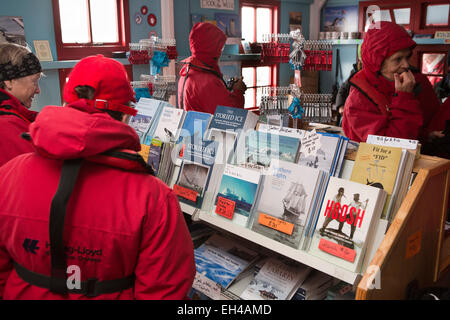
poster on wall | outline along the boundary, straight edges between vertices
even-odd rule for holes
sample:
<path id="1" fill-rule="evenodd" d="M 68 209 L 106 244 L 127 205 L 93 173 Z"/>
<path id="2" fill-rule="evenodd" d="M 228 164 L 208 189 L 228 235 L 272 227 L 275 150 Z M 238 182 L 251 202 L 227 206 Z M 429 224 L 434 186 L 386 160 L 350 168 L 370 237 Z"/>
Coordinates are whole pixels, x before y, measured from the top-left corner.
<path id="1" fill-rule="evenodd" d="M 200 0 L 200 4 L 201 8 L 210 9 L 232 10 L 234 10 L 234 0 Z"/>
<path id="2" fill-rule="evenodd" d="M 323 11 L 324 31 L 349 32 L 357 32 L 358 26 L 358 6 L 341 6 L 337 7 L 325 7 Z"/>
<path id="3" fill-rule="evenodd" d="M 289 15 L 289 31 L 294 31 L 298 29 L 301 31 L 302 31 L 302 25 L 301 27 L 302 21 L 302 13 L 300 12 L 290 12 Z"/>
<path id="4" fill-rule="evenodd" d="M 227 36 L 228 37 L 241 37 L 241 31 L 240 20 L 239 15 L 235 14 L 221 13 L 215 13 L 215 18 L 217 25 Z"/>
<path id="5" fill-rule="evenodd" d="M 7 42 L 19 44 L 23 46 L 27 46 L 24 30 L 23 18 L 18 16 L 0 16 L 0 42 Z"/>

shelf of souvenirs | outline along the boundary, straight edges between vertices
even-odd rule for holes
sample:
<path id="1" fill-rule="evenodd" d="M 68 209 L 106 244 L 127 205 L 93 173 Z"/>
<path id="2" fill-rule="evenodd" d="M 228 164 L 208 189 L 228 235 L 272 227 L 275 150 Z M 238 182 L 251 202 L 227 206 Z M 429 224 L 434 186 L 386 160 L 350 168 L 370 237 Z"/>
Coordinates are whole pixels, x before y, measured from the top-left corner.
<path id="1" fill-rule="evenodd" d="M 51 61 L 41 62 L 42 69 L 44 70 L 63 69 L 68 68 L 72 68 L 81 60 L 63 60 L 61 61 Z M 124 65 L 129 65 L 130 63 L 127 58 L 113 58 L 117 61 L 123 64 Z"/>

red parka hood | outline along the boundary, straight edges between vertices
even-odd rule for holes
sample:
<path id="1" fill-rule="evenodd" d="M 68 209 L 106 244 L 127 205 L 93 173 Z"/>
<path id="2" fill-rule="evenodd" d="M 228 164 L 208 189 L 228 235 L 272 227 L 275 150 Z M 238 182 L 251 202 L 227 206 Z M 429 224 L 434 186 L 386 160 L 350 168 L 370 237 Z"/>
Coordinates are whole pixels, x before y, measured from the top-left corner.
<path id="1" fill-rule="evenodd" d="M 365 36 L 361 49 L 361 58 L 363 63 L 363 67 L 366 72 L 376 75 L 381 69 L 382 64 L 385 59 L 401 49 L 414 48 L 416 44 L 404 28 L 394 23 L 381 21 L 383 22 L 376 23 L 373 27 L 369 29 Z"/>
<path id="2" fill-rule="evenodd" d="M 110 150 L 125 149 L 140 151 L 140 146 L 139 139 L 135 131 L 128 125 L 112 118 L 108 114 L 98 111 L 90 106 L 86 100 L 82 99 L 64 107 L 50 106 L 45 107 L 39 114 L 36 119 L 30 126 L 30 134 L 32 139 L 32 143 L 36 151 L 43 156 L 55 159 L 69 159 L 90 157 Z"/>
<path id="3" fill-rule="evenodd" d="M 225 34 L 216 26 L 210 23 L 205 23 L 201 22 L 194 25 L 190 33 L 189 39 L 191 54 L 193 54 L 189 58 L 184 60 L 184 62 L 191 62 L 198 65 L 200 60 L 201 64 L 200 67 L 206 67 L 214 70 L 220 73 L 220 69 L 218 63 L 227 38 Z"/>

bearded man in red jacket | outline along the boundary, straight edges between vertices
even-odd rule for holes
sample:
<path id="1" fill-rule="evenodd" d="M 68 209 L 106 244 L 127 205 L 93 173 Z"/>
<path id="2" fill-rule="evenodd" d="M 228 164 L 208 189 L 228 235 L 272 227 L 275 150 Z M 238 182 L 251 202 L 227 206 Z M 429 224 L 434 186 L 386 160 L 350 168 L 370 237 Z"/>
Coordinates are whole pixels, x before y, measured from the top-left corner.
<path id="1" fill-rule="evenodd" d="M 135 131 L 122 121 L 126 116 L 135 114 L 136 110 L 127 105 L 135 98 L 123 65 L 112 59 L 98 55 L 82 59 L 74 68 L 64 89 L 64 98 L 67 103 L 64 107 L 46 106 L 30 126 L 30 139 L 34 152 L 21 155 L 5 164 L 0 171 L 0 299 L 183 299 L 191 287 L 195 273 L 193 244 L 176 196 L 170 188 L 153 176 L 143 159 L 137 153 L 140 149 L 139 139 Z"/>
<path id="2" fill-rule="evenodd" d="M 363 69 L 354 75 L 349 81 L 351 85 L 350 94 L 345 103 L 342 126 L 347 137 L 357 142 L 366 141 L 368 134 L 426 141 L 428 136 L 431 132 L 439 129 L 431 126 L 433 116 L 438 112 L 440 104 L 428 79 L 420 73 L 412 72 L 409 63 L 409 59 L 416 44 L 405 30 L 400 26 L 391 22 L 377 22 L 370 27 L 364 38 L 361 50 Z"/>
<path id="3" fill-rule="evenodd" d="M 192 55 L 188 58 L 183 60 L 184 66 L 180 72 L 180 78 L 178 84 L 178 99 L 179 107 L 187 111 L 191 110 L 214 114 L 215 110 L 218 105 L 233 107 L 243 108 L 245 103 L 244 94 L 246 90 L 246 86 L 241 78 L 234 83 L 232 90 L 228 90 L 218 64 L 226 41 L 226 35 L 216 26 L 210 23 L 201 23 L 194 24 L 189 37 L 190 48 Z"/>

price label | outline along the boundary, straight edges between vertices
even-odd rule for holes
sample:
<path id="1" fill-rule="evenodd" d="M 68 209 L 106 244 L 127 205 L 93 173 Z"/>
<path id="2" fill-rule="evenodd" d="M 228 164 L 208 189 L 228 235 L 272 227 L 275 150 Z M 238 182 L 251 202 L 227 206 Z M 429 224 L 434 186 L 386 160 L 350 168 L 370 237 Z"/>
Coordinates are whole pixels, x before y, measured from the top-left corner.
<path id="1" fill-rule="evenodd" d="M 181 186 L 175 184 L 173 187 L 173 191 L 179 196 L 183 198 L 187 199 L 196 203 L 198 194 L 196 191 L 185 188 Z"/>
<path id="2" fill-rule="evenodd" d="M 289 235 L 292 235 L 294 226 L 294 224 L 285 221 L 262 213 L 261 212 L 258 218 L 258 221 L 260 224 L 276 230 Z"/>
<path id="3" fill-rule="evenodd" d="M 221 289 L 220 285 L 206 277 L 206 276 L 202 274 L 197 272 L 195 276 L 194 281 L 192 287 L 202 293 L 214 300 L 220 300 L 221 298 Z"/>
<path id="4" fill-rule="evenodd" d="M 406 254 L 406 259 L 410 259 L 411 258 L 420 252 L 421 248 L 422 232 L 421 230 L 420 230 L 410 236 L 407 241 Z"/>
<path id="5" fill-rule="evenodd" d="M 316 133 L 316 129 L 313 130 L 305 133 L 304 137 L 301 140 L 301 152 L 305 157 L 314 156 L 318 153 L 317 152 L 321 147 L 320 135 Z"/>
<path id="6" fill-rule="evenodd" d="M 356 251 L 354 250 L 338 244 L 324 239 L 321 239 L 319 243 L 319 249 L 332 255 L 336 256 L 352 263 L 354 262 L 356 255 Z"/>
<path id="7" fill-rule="evenodd" d="M 235 202 L 229 199 L 227 199 L 223 197 L 218 197 L 217 202 L 216 209 L 215 211 L 217 214 L 229 219 L 232 219 L 234 214 L 235 206 Z"/>

